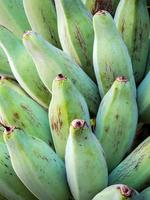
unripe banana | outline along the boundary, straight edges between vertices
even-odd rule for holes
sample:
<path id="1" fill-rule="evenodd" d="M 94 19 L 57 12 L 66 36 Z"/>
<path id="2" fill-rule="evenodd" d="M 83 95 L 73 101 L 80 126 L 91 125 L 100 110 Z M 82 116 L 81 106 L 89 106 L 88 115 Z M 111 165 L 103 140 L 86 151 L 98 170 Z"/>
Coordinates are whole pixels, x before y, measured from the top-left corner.
<path id="1" fill-rule="evenodd" d="M 102 190 L 107 186 L 108 176 L 107 167 L 103 151 L 100 144 L 85 121 L 80 119 L 76 119 L 72 121 L 70 128 L 70 132 L 69 137 L 67 142 L 65 160 L 67 176 L 68 182 L 73 196 L 75 200 L 91 200 L 96 194 Z"/>
<path id="2" fill-rule="evenodd" d="M 97 11 L 102 10 L 106 10 L 112 15 L 114 15 L 115 12 L 118 4 L 119 2 L 119 0 L 82 0 L 82 1 L 85 5 L 89 11 L 92 11 L 90 12 L 94 15 Z"/>
<path id="3" fill-rule="evenodd" d="M 30 26 L 26 17 L 25 12 L 23 6 L 23 0 L 0 0 L 0 6 L 1 10 L 0 15 L 0 25 L 1 25 L 5 27 L 11 31 L 18 37 L 21 39 L 24 32 L 30 29 Z"/>
<path id="4" fill-rule="evenodd" d="M 49 123 L 47 113 L 42 107 L 26 95 L 22 89 L 14 82 L 4 79 L 1 78 L 0 81 L 0 122 L 5 125 L 14 125 L 17 127 L 21 128 L 31 135 L 35 136 L 43 140 L 47 143 L 51 145 L 53 144 L 52 139 L 50 131 Z"/>
<path id="5" fill-rule="evenodd" d="M 128 80 L 124 77 L 118 77 L 114 82 L 111 88 L 106 94 L 102 100 L 98 112 L 96 119 L 96 129 L 95 133 L 102 146 L 104 150 L 109 171 L 115 168 L 123 158 L 132 145 L 136 132 L 137 123 L 138 119 L 138 115 L 136 99 L 133 94 L 131 86 Z"/>
<path id="6" fill-rule="evenodd" d="M 119 184 L 115 184 L 117 185 L 112 185 L 106 188 L 94 197 L 92 200 L 132 200 L 133 198 L 138 196 L 136 191 L 131 188 L 130 189 L 127 185 Z"/>
<path id="7" fill-rule="evenodd" d="M 94 44 L 93 59 L 95 72 L 100 93 L 101 97 L 103 97 L 110 88 L 115 79 L 119 76 L 123 76 L 127 77 L 131 84 L 133 91 L 134 94 L 136 94 L 135 80 L 134 79 L 131 60 L 126 46 L 125 45 L 121 36 L 117 30 L 113 19 L 110 14 L 106 11 L 103 10 L 96 13 L 93 18 L 93 22 L 95 34 Z"/>
<path id="8" fill-rule="evenodd" d="M 4 52 L 2 48 L 0 48 L 0 75 L 1 75 L 14 78 L 14 76 L 12 72 L 7 58 L 5 53 Z"/>
<path id="9" fill-rule="evenodd" d="M 12 167 L 9 154 L 5 143 L 3 139 L 3 133 L 4 131 L 2 127 L 0 127 L 0 200 L 5 200 L 6 197 L 9 200 L 36 200 L 37 198 L 32 195 L 29 191 L 23 184 L 17 176 Z M 5 198 L 2 197 L 4 196 Z"/>
<path id="10" fill-rule="evenodd" d="M 150 171 L 148 166 L 150 166 L 150 137 L 149 137 L 141 143 L 138 147 L 121 162 L 110 174 L 109 177 L 109 184 L 115 184 L 120 183 L 125 184 L 139 191 L 139 190 L 143 189 L 148 186 L 149 186 L 150 182 Z"/>
<path id="11" fill-rule="evenodd" d="M 37 32 L 42 35 L 45 39 L 54 45 L 58 47 L 61 47 L 59 40 L 57 26 L 57 17 L 55 8 L 53 0 L 23 0 L 23 3 L 26 15 L 28 19 L 31 26 L 32 30 Z"/>
<path id="12" fill-rule="evenodd" d="M 52 85 L 52 83 L 55 77 L 59 74 L 63 74 L 69 78 L 74 84 L 84 97 L 88 105 L 89 109 L 94 116 L 97 112 L 97 109 L 99 105 L 100 100 L 98 90 L 96 85 L 95 84 L 84 72 L 69 56 L 59 49 L 55 47 L 42 38 L 40 35 L 31 31 L 28 31 L 28 32 L 24 34 L 23 41 L 25 46 L 29 52 L 34 61 L 41 79 L 47 88 L 51 91 Z"/>
<path id="13" fill-rule="evenodd" d="M 8 149 L 13 167 L 17 175 L 27 188 L 40 200 L 69 200 L 70 193 L 67 184 L 65 172 L 65 166 L 63 162 L 57 155 L 46 143 L 39 139 L 35 137 L 29 135 L 23 131 L 19 129 L 14 129 L 10 128 L 10 130 L 7 130 L 4 135 L 4 139 Z"/>
<path id="14" fill-rule="evenodd" d="M 149 19 L 148 8 L 147 10 L 146 0 L 120 0 L 120 1 L 115 14 L 115 18 L 114 18 L 117 28 L 121 35 L 124 41 L 128 48 L 130 56 L 132 61 L 133 69 L 135 80 L 137 84 L 141 81 L 145 71 L 146 65 L 146 60 L 147 60 L 149 41 L 148 43 L 149 37 L 149 32 L 150 28 Z"/>
<path id="15" fill-rule="evenodd" d="M 11 69 L 16 79 L 24 90 L 36 101 L 41 105 L 46 108 L 48 108 L 50 101 L 51 95 L 40 79 L 35 66 L 32 60 L 32 59 L 26 50 L 21 40 L 20 40 L 8 30 L 1 26 L 0 27 L 0 45 L 4 51 L 7 56 Z"/>
<path id="16" fill-rule="evenodd" d="M 70 124 L 72 120 L 77 118 L 81 118 L 87 121 L 88 125 L 90 125 L 90 118 L 88 108 L 84 98 L 69 79 L 61 74 L 59 74 L 55 79 L 53 82 L 52 87 L 52 98 L 49 109 L 49 118 L 52 136 L 56 152 L 63 160 L 65 156 L 65 150 L 68 137 L 69 133 Z"/>
<path id="17" fill-rule="evenodd" d="M 92 22 L 92 16 L 90 12 L 86 9 L 81 1 L 82 0 L 55 0 L 56 9 L 57 13 L 58 25 L 58 31 L 60 40 L 63 50 L 75 60 L 90 77 L 95 81 L 95 76 L 93 66 L 93 62 L 92 58 L 93 48 L 94 34 Z"/>
<path id="18" fill-rule="evenodd" d="M 150 71 L 149 71 L 145 78 L 143 80 L 140 84 L 137 89 L 137 101 L 138 105 L 139 119 L 141 122 L 148 123 L 149 125 L 150 121 L 150 93 L 149 95 L 150 87 Z"/>
<path id="19" fill-rule="evenodd" d="M 149 187 L 145 189 L 139 194 L 139 196 L 133 200 L 150 200 L 150 187 Z"/>

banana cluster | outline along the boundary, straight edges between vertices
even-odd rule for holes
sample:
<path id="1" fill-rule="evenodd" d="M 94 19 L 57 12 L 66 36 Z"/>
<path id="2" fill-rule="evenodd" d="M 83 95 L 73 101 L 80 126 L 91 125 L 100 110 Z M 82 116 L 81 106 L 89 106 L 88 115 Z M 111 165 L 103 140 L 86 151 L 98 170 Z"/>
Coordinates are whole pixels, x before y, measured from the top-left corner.
<path id="1" fill-rule="evenodd" d="M 150 138 L 149 134 L 150 120 L 150 23 L 150 0 L 44 0 L 0 0 L 1 11 L 0 16 L 0 200 L 137 200 L 150 200 Z"/>

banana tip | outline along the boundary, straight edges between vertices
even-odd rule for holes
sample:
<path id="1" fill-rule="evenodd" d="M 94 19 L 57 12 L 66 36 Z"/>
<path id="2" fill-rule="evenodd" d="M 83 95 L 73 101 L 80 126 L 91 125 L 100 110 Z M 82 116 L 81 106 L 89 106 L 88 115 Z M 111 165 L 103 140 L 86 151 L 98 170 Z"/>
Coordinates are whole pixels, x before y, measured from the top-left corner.
<path id="1" fill-rule="evenodd" d="M 55 80 L 59 81 L 63 80 L 67 80 L 67 77 L 62 74 L 58 74 L 55 79 Z"/>
<path id="2" fill-rule="evenodd" d="M 117 188 L 120 189 L 121 194 L 126 197 L 131 197 L 132 195 L 133 190 L 128 187 L 129 186 L 124 185 Z"/>
<path id="3" fill-rule="evenodd" d="M 72 124 L 73 128 L 78 129 L 83 128 L 86 124 L 87 123 L 83 120 L 79 119 L 74 119 L 76 120 L 73 120 L 71 124 Z"/>
<path id="4" fill-rule="evenodd" d="M 116 78 L 116 81 L 122 82 L 126 82 L 124 83 L 128 82 L 128 80 L 125 76 L 120 76 Z"/>
<path id="5" fill-rule="evenodd" d="M 33 32 L 34 31 L 29 30 L 31 31 L 26 31 L 23 35 L 23 39 L 26 39 L 27 40 Z"/>

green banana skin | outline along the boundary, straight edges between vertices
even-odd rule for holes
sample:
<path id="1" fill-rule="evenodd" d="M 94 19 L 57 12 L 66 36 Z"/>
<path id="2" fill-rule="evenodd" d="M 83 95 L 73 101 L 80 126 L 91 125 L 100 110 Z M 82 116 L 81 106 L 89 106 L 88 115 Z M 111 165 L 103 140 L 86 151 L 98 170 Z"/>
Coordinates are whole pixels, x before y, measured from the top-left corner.
<path id="1" fill-rule="evenodd" d="M 18 37 L 21 39 L 23 34 L 25 31 L 30 29 L 30 26 L 26 17 L 25 12 L 23 6 L 23 0 L 0 0 L 0 6 L 1 10 L 0 15 L 0 24 L 8 29 L 12 32 Z"/>
<path id="2" fill-rule="evenodd" d="M 82 1 L 88 10 L 94 15 L 97 11 L 102 10 L 106 10 L 112 15 L 114 15 L 115 12 L 118 4 L 119 2 L 119 0 L 82 0 Z"/>
<path id="3" fill-rule="evenodd" d="M 133 200 L 149 200 L 150 198 L 150 187 L 149 187 L 145 189 L 139 194 L 139 196 L 138 197 Z"/>
<path id="4" fill-rule="evenodd" d="M 0 200 L 6 200 L 4 199 L 13 200 L 36 200 L 37 198 L 32 195 L 29 191 L 23 184 L 17 176 L 12 167 L 9 154 L 5 143 L 3 139 L 3 136 L 4 128 L 0 127 Z"/>
<path id="5" fill-rule="evenodd" d="M 94 197 L 92 200 L 111 200 L 109 199 L 114 200 L 133 200 L 134 197 L 138 198 L 138 193 L 134 190 L 133 189 L 128 187 L 128 186 L 121 184 L 115 184 L 117 185 L 112 185 L 106 188 Z"/>
<path id="6" fill-rule="evenodd" d="M 149 95 L 150 87 L 150 72 L 148 72 L 148 73 L 141 83 L 140 84 L 137 89 L 137 98 L 138 108 L 139 116 L 139 120 L 144 123 L 148 123 L 149 125 L 150 121 L 150 99 Z"/>
<path id="7" fill-rule="evenodd" d="M 117 76 L 125 76 L 131 83 L 132 88 L 135 95 L 136 97 L 136 88 L 133 73 L 131 60 L 126 46 L 125 45 L 121 36 L 118 32 L 113 19 L 110 14 L 106 11 L 103 10 L 96 13 L 93 18 L 93 22 L 95 35 L 93 53 L 93 58 L 94 68 L 101 97 L 103 97 L 107 92 L 110 88 Z"/>
<path id="8" fill-rule="evenodd" d="M 150 137 L 149 137 L 141 143 L 138 147 L 121 162 L 110 174 L 109 177 L 109 185 L 120 183 L 125 184 L 133 188 L 138 191 L 142 190 L 143 189 L 148 186 L 149 186 L 150 182 L 150 171 L 148 166 L 150 165 L 150 161 L 149 157 L 150 153 Z"/>
<path id="9" fill-rule="evenodd" d="M 57 24 L 57 17 L 55 8 L 53 0 L 42 0 L 44 1 L 38 0 L 23 0 L 23 3 L 26 15 L 30 24 L 32 29 L 40 34 L 48 41 L 54 45 L 60 48 L 61 47 L 58 35 Z"/>
<path id="10" fill-rule="evenodd" d="M 31 135 L 35 136 L 41 139 L 50 145 L 53 146 L 53 144 L 50 130 L 48 118 L 47 113 L 43 108 L 29 97 L 14 81 L 8 80 L 4 78 L 3 80 L 1 77 L 0 82 L 0 122 L 5 125 L 14 125 L 17 127 L 21 128 Z"/>
<path id="11" fill-rule="evenodd" d="M 46 143 L 39 139 L 35 137 L 29 135 L 20 129 L 14 129 L 13 131 L 11 127 L 11 130 L 7 130 L 4 135 L 4 139 L 8 149 L 13 167 L 17 175 L 27 188 L 40 200 L 69 200 L 70 194 L 67 184 L 65 172 L 65 166 L 63 162 L 57 155 Z"/>
<path id="12" fill-rule="evenodd" d="M 51 130 L 53 140 L 56 152 L 63 160 L 65 156 L 65 150 L 68 137 L 69 133 L 70 124 L 72 120 L 77 118 L 81 118 L 87 121 L 87 122 L 90 127 L 90 117 L 87 105 L 85 100 L 78 90 L 75 87 L 71 81 L 66 77 L 61 74 L 59 74 L 54 80 L 52 86 L 52 99 L 50 103 L 49 112 L 49 119 Z"/>
<path id="13" fill-rule="evenodd" d="M 149 47 L 147 59 L 146 65 L 146 69 L 145 72 L 144 77 L 147 75 L 150 70 L 150 37 L 149 39 Z"/>
<path id="14" fill-rule="evenodd" d="M 48 108 L 51 97 L 51 95 L 40 79 L 35 66 L 32 60 L 32 59 L 26 50 L 21 40 L 20 40 L 8 30 L 1 26 L 0 29 L 0 46 L 4 51 L 7 57 L 12 71 L 16 79 L 24 90 L 36 101 L 45 108 Z"/>
<path id="15" fill-rule="evenodd" d="M 148 43 L 149 37 L 149 33 L 150 27 L 148 9 L 147 10 L 146 0 L 121 0 L 117 8 L 114 19 L 118 30 L 120 33 L 124 41 L 128 48 L 131 58 L 133 66 L 133 70 L 136 83 L 139 84 L 142 79 L 145 71 L 146 65 L 146 59 L 147 61 L 149 42 Z"/>
<path id="16" fill-rule="evenodd" d="M 106 163 L 103 150 L 100 144 L 85 121 L 80 119 L 76 119 L 74 120 L 73 120 L 70 126 L 70 133 L 68 139 L 66 148 L 65 161 L 66 166 L 67 178 L 71 191 L 72 194 L 75 200 L 91 200 L 96 194 L 102 190 L 107 186 L 108 176 L 107 166 Z"/>
<path id="17" fill-rule="evenodd" d="M 92 58 L 93 48 L 94 34 L 92 21 L 92 17 L 91 13 L 87 10 L 81 1 L 82 0 L 70 0 L 68 3 L 68 0 L 55 0 L 56 9 L 57 13 L 58 25 L 58 32 L 61 44 L 64 51 L 65 52 L 73 58 L 89 76 L 93 81 L 96 81 L 93 66 L 93 62 Z"/>
<path id="18" fill-rule="evenodd" d="M 12 72 L 7 58 L 5 53 L 4 52 L 2 48 L 0 48 L 0 75 L 6 76 L 9 77 L 14 78 L 14 76 Z"/>
<path id="19" fill-rule="evenodd" d="M 88 105 L 91 114 L 95 116 L 95 113 L 96 115 L 100 100 L 98 89 L 96 85 L 84 72 L 68 55 L 59 49 L 55 47 L 46 41 L 43 37 L 38 34 L 33 32 L 34 31 L 28 31 L 23 37 L 23 43 L 33 59 L 40 77 L 43 82 L 50 92 L 52 89 L 52 83 L 54 79 L 58 74 L 62 74 L 68 77 L 74 84 L 84 97 Z"/>
<path id="20" fill-rule="evenodd" d="M 96 128 L 95 133 L 104 150 L 108 168 L 109 171 L 111 171 L 118 165 L 125 155 L 130 149 L 135 137 L 137 124 L 138 120 L 138 113 L 136 99 L 133 94 L 131 86 L 128 80 L 124 77 L 118 77 L 114 82 L 111 88 L 106 94 L 102 100 L 97 114 L 96 121 Z"/>

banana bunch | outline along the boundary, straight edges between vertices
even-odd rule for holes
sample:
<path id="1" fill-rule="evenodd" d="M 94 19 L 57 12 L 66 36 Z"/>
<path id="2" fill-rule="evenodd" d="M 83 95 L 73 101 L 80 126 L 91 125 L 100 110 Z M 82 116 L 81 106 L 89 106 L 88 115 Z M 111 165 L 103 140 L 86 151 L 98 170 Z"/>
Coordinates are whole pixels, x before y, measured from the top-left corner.
<path id="1" fill-rule="evenodd" d="M 0 200 L 122 200 L 150 200 L 150 195 L 150 93 L 150 4 L 150 0 L 28 0 L 0 0 L 1 10 L 0 15 Z"/>

